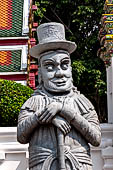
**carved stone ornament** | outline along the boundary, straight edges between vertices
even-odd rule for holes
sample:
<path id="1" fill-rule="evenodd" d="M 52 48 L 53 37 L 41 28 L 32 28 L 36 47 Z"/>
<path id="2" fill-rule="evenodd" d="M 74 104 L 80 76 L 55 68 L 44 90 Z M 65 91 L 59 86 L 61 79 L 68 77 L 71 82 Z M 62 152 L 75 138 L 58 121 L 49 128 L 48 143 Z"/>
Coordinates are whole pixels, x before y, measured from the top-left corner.
<path id="1" fill-rule="evenodd" d="M 63 25 L 58 23 L 47 23 L 39 26 L 38 31 L 39 44 L 31 49 L 31 54 L 39 59 L 39 68 L 38 72 L 39 78 L 39 85 L 33 95 L 24 103 L 22 107 L 18 118 L 17 137 L 19 142 L 24 144 L 29 142 L 29 166 L 30 170 L 92 170 L 92 163 L 90 155 L 90 150 L 89 143 L 97 147 L 100 144 L 101 136 L 100 128 L 98 119 L 97 114 L 93 106 L 89 100 L 83 95 L 78 92 L 76 87 L 73 86 L 71 62 L 70 57 L 70 53 L 76 49 L 75 43 L 65 40 L 65 36 L 64 29 Z M 64 44 L 66 45 L 64 49 Z"/>

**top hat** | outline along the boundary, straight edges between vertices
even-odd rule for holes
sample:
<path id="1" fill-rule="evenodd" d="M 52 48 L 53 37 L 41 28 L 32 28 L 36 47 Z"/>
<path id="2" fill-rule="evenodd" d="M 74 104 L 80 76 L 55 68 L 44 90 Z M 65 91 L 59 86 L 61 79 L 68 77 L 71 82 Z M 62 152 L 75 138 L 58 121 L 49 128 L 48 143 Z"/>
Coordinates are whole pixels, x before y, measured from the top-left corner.
<path id="1" fill-rule="evenodd" d="M 77 44 L 76 46 L 75 42 L 67 41 L 65 38 L 65 30 L 63 25 L 59 23 L 51 22 L 49 23 L 42 24 L 37 28 L 37 32 L 39 43 L 38 45 L 34 46 L 30 49 L 30 54 L 32 57 L 39 58 L 39 56 L 45 52 L 53 50 L 64 50 L 70 53 L 70 54 L 77 48 Z"/>

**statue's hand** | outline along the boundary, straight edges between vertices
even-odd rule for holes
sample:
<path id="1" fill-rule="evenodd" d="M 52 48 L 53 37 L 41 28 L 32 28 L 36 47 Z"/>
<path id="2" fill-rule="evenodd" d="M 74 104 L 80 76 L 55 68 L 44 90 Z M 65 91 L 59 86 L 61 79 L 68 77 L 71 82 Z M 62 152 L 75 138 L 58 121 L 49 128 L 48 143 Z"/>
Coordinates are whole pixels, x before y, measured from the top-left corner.
<path id="1" fill-rule="evenodd" d="M 46 123 L 50 122 L 57 113 L 61 111 L 62 107 L 62 104 L 57 102 L 53 102 L 47 106 L 44 110 L 45 111 L 42 111 L 38 117 L 40 122 L 45 123 Z"/>
<path id="2" fill-rule="evenodd" d="M 60 113 L 59 113 L 61 117 L 63 117 L 70 123 L 74 118 L 76 113 L 76 109 L 74 107 L 71 103 L 66 104 L 68 103 L 64 104 Z"/>
<path id="3" fill-rule="evenodd" d="M 70 124 L 64 119 L 62 117 L 58 116 L 56 116 L 52 121 L 53 124 L 65 134 L 63 135 L 65 135 L 70 132 L 71 128 Z"/>

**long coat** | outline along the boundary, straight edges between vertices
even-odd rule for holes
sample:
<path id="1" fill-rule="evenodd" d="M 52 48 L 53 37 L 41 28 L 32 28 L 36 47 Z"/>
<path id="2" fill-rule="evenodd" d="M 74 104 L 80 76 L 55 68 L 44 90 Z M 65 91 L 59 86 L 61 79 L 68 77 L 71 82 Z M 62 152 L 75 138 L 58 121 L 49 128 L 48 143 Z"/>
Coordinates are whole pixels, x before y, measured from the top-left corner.
<path id="1" fill-rule="evenodd" d="M 38 115 L 46 106 L 52 102 L 56 101 L 67 104 L 69 106 L 73 105 L 77 114 L 75 120 L 71 125 L 71 130 L 68 134 L 64 136 L 64 151 L 66 166 L 66 170 L 92 170 L 92 164 L 90 156 L 90 150 L 89 143 L 95 146 L 98 146 L 100 142 L 100 136 L 101 136 L 99 123 L 97 115 L 92 105 L 86 97 L 73 88 L 72 92 L 70 94 L 62 96 L 53 96 L 46 92 L 45 94 L 44 90 L 40 90 L 25 102 L 21 109 L 18 120 L 17 134 L 17 138 L 19 142 L 24 144 L 29 143 L 29 166 L 30 170 L 58 170 L 57 155 L 57 138 L 56 127 L 52 123 L 48 124 L 40 124 L 38 120 Z"/>

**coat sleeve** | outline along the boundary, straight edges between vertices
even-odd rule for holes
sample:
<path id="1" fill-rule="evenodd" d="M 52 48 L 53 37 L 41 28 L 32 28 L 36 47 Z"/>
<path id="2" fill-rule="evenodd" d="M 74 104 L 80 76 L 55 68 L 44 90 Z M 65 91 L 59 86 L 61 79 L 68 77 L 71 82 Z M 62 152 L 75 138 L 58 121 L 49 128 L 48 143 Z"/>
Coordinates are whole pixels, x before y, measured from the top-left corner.
<path id="1" fill-rule="evenodd" d="M 31 98 L 26 101 L 22 107 L 18 117 L 17 135 L 17 139 L 20 143 L 24 144 L 28 143 L 31 135 L 35 128 L 39 125 L 38 121 L 38 117 L 33 106 L 34 104 L 35 106 L 35 102 L 32 100 L 34 100 L 32 96 Z"/>
<path id="2" fill-rule="evenodd" d="M 89 143 L 93 145 L 94 146 L 99 146 L 101 141 L 101 135 L 100 128 L 97 115 L 95 111 L 96 110 L 89 110 L 90 117 L 86 116 L 88 115 L 83 116 L 77 113 L 76 113 L 74 118 L 71 122 L 71 123 L 84 137 L 88 142 Z"/>
<path id="3" fill-rule="evenodd" d="M 70 124 L 72 124 L 83 136 L 88 142 L 94 146 L 99 146 L 99 145 L 101 141 L 101 131 L 100 129 L 98 117 L 96 112 L 93 106 L 90 102 L 85 96 L 81 95 L 79 95 L 79 97 L 75 99 L 75 101 L 76 105 L 74 107 L 70 107 L 70 106 L 66 104 L 66 105 L 64 104 L 63 110 L 61 111 L 65 113 L 61 115 L 66 115 L 67 120 L 70 120 Z"/>

